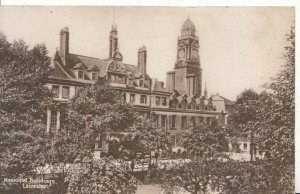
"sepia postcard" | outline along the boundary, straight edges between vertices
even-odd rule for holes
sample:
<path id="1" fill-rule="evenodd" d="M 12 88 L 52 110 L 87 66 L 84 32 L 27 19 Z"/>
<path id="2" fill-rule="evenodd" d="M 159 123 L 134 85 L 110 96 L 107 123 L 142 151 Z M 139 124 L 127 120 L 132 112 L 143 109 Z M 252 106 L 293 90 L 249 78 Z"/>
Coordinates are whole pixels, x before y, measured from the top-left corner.
<path id="1" fill-rule="evenodd" d="M 0 193 L 9 194 L 89 194 L 93 193 L 122 194 L 219 194 L 238 194 L 242 193 L 271 194 L 295 193 L 295 6 L 194 6 L 28 6 L 0 6 Z"/>

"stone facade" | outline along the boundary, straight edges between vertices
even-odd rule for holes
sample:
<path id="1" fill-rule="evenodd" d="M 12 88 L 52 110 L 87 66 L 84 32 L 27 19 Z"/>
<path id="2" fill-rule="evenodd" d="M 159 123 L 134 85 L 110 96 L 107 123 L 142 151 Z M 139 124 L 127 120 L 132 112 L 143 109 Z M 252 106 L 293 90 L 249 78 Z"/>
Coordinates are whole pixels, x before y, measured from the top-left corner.
<path id="1" fill-rule="evenodd" d="M 167 78 L 166 87 L 164 87 L 164 82 L 159 81 L 155 78 L 151 78 L 147 73 L 147 50 L 145 45 L 138 49 L 138 58 L 137 65 L 133 65 L 123 62 L 123 57 L 118 48 L 118 33 L 116 25 L 113 25 L 109 36 L 109 54 L 106 59 L 102 59 L 69 53 L 69 44 L 70 32 L 68 28 L 63 28 L 60 33 L 60 47 L 53 57 L 51 62 L 52 70 L 48 80 L 47 86 L 52 92 L 54 99 L 62 103 L 67 103 L 83 86 L 96 84 L 97 79 L 107 83 L 114 88 L 124 93 L 124 98 L 127 103 L 131 103 L 136 110 L 142 115 L 148 118 L 152 117 L 156 118 L 159 124 L 167 130 L 175 134 L 184 131 L 187 126 L 194 123 L 199 122 L 206 124 L 211 124 L 214 119 L 221 120 L 221 125 L 226 124 L 226 117 L 225 102 L 223 98 L 219 98 L 214 102 L 215 97 L 208 97 L 206 88 L 202 96 L 202 70 L 200 65 L 199 48 L 199 42 L 193 22 L 188 18 L 184 23 L 181 30 L 181 34 L 178 38 L 177 57 L 173 71 L 167 72 Z M 48 110 L 47 131 L 58 129 L 60 128 L 59 108 L 55 110 Z M 102 146 L 103 145 L 99 145 L 99 150 Z"/>

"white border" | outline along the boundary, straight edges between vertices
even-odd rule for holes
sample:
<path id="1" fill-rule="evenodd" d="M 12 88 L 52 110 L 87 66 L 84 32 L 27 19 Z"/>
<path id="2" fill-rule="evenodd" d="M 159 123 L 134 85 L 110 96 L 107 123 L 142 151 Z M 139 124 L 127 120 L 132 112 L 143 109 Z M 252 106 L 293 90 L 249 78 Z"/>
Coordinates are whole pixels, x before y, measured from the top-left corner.
<path id="1" fill-rule="evenodd" d="M 299 24 L 298 20 L 299 10 L 300 1 L 294 0 L 226 0 L 163 0 L 151 0 L 141 2 L 141 0 L 90 0 L 45 0 L 41 2 L 40 0 L 0 0 L 0 5 L 51 5 L 53 6 L 58 5 L 89 6 L 93 5 L 112 6 L 120 6 L 124 5 L 129 6 L 295 6 L 296 18 L 295 20 L 296 24 L 296 43 L 300 42 L 299 41 Z M 300 77 L 296 76 L 296 112 L 295 119 L 296 117 L 295 136 L 295 150 L 296 177 L 295 181 L 296 189 L 296 193 L 300 192 L 300 166 L 299 168 L 300 160 L 300 143 L 296 140 L 300 140 L 300 133 L 297 129 L 300 124 L 299 114 L 300 112 L 300 108 L 297 102 L 299 101 L 299 90 L 297 86 L 300 82 Z M 298 47 L 297 45 L 296 50 L 296 65 L 298 57 L 299 59 Z M 300 74 L 300 69 L 296 66 L 296 75 Z"/>

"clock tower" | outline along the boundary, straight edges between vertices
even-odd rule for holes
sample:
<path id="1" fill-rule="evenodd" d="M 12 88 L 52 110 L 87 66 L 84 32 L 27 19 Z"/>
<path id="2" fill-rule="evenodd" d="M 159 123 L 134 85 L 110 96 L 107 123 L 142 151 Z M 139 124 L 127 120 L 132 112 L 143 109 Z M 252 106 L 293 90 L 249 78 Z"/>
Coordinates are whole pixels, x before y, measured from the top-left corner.
<path id="1" fill-rule="evenodd" d="M 200 66 L 199 49 L 199 43 L 198 36 L 196 36 L 196 30 L 194 24 L 189 17 L 183 24 L 181 30 L 181 34 L 178 38 L 177 49 L 177 60 L 175 64 L 175 70 L 172 76 L 168 76 L 167 84 L 173 82 L 172 87 L 168 87 L 170 91 L 175 90 L 183 95 L 185 94 L 189 96 L 201 96 L 202 74 L 202 70 Z M 173 79 L 175 80 L 168 80 Z"/>
<path id="2" fill-rule="evenodd" d="M 199 42 L 198 38 L 195 34 L 196 31 L 193 22 L 188 18 L 184 23 L 181 30 L 181 36 L 178 37 L 177 50 L 177 59 L 176 66 L 175 68 L 184 66 L 188 65 L 193 66 L 199 66 L 200 68 L 199 51 Z"/>

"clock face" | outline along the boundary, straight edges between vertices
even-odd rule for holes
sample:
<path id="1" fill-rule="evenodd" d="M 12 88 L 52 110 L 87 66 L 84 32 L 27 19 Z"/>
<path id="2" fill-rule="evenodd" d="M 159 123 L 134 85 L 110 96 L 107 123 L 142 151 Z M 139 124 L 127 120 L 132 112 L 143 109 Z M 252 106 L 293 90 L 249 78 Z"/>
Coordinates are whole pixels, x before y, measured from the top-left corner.
<path id="1" fill-rule="evenodd" d="M 193 50 L 192 53 L 192 58 L 194 59 L 198 59 L 199 55 L 198 56 L 198 51 L 197 50 Z"/>
<path id="2" fill-rule="evenodd" d="M 183 59 L 185 57 L 185 53 L 184 49 L 180 49 L 182 50 L 179 50 L 179 55 L 178 53 L 179 59 Z"/>

